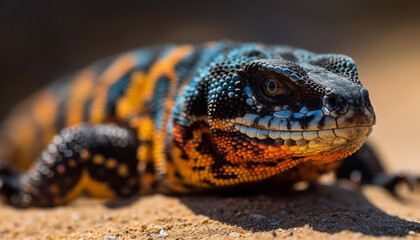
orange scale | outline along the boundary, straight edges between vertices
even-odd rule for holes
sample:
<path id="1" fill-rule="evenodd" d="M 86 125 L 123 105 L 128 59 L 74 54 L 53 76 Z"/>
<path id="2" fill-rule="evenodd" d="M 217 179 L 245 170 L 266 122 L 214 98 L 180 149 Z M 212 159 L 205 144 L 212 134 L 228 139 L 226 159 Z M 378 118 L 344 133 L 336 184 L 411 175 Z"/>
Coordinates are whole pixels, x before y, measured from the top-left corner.
<path id="1" fill-rule="evenodd" d="M 258 141 L 255 139 L 253 139 L 249 142 L 253 145 L 258 145 Z"/>
<path id="2" fill-rule="evenodd" d="M 272 152 L 276 152 L 281 150 L 281 147 L 275 146 L 270 146 L 272 145 L 268 146 L 268 150 Z"/>
<path id="3" fill-rule="evenodd" d="M 267 149 L 267 145 L 262 144 L 258 144 L 258 147 L 261 149 Z"/>
<path id="4" fill-rule="evenodd" d="M 291 145 L 290 150 L 295 152 L 299 150 L 299 147 L 297 146 L 292 146 Z"/>

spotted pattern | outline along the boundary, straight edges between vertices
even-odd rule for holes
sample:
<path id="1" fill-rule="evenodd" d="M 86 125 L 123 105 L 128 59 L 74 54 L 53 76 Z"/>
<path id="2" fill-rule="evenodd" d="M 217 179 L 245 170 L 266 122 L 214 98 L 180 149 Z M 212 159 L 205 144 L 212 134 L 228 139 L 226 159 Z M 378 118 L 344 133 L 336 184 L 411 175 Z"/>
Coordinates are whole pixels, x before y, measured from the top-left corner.
<path id="1" fill-rule="evenodd" d="M 107 59 L 81 70 L 69 79 L 56 82 L 16 108 L 4 123 L 0 138 L 0 158 L 6 162 L 12 174 L 0 176 L 0 191 L 12 205 L 21 207 L 62 205 L 84 192 L 96 197 L 113 198 L 153 192 L 188 192 L 252 182 L 279 175 L 288 180 L 310 180 L 337 167 L 339 160 L 355 152 L 369 135 L 375 122 L 375 116 L 367 91 L 359 81 L 356 67 L 352 59 L 346 56 L 333 54 L 317 54 L 285 46 L 223 41 L 194 45 L 164 45 L 129 52 Z"/>
<path id="2" fill-rule="evenodd" d="M 21 207 L 35 206 L 44 207 L 59 205 L 69 202 L 81 193 L 85 192 L 92 196 L 103 198 L 111 198 L 129 196 L 139 191 L 139 178 L 137 167 L 136 149 L 138 144 L 134 132 L 114 125 L 81 125 L 77 127 L 65 128 L 56 136 L 37 160 L 33 167 L 14 182 L 15 192 L 9 200 L 13 205 Z"/>

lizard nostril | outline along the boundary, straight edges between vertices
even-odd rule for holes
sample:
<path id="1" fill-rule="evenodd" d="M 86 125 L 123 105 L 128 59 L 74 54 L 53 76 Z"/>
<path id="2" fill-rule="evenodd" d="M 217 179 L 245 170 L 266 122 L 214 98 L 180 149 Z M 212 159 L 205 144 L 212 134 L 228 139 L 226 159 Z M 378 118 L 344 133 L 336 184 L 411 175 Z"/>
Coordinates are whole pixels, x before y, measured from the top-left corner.
<path id="1" fill-rule="evenodd" d="M 339 95 L 338 95 L 331 93 L 329 94 L 324 96 L 323 99 L 323 105 L 324 105 L 331 111 L 337 111 L 342 114 L 346 112 L 348 108 L 348 104 L 345 98 Z"/>
<path id="2" fill-rule="evenodd" d="M 336 96 L 334 95 L 329 95 L 331 96 L 327 96 L 327 103 L 330 107 L 334 109 L 338 107 L 338 101 Z"/>
<path id="3" fill-rule="evenodd" d="M 338 100 L 336 95 L 334 94 L 328 94 L 323 97 L 323 105 L 325 105 L 328 109 L 332 111 L 332 110 L 336 110 L 338 107 Z"/>

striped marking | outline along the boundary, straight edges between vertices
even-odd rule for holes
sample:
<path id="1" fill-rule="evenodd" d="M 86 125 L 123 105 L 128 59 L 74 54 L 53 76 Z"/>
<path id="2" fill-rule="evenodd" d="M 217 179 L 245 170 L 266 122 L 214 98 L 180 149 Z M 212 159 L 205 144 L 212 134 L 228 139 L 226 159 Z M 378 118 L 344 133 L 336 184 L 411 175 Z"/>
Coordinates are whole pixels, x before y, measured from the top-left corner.
<path id="1" fill-rule="evenodd" d="M 116 116 L 122 119 L 127 119 L 131 115 L 138 112 L 144 112 L 144 108 L 143 104 L 142 97 L 143 92 L 146 87 L 145 86 L 149 84 L 146 80 L 146 74 L 142 71 L 134 71 L 131 75 L 130 79 L 130 83 L 123 96 L 118 99 L 116 108 L 115 112 Z"/>
<path id="2" fill-rule="evenodd" d="M 145 103 L 151 99 L 152 99 L 156 84 L 160 76 L 165 75 L 172 81 L 178 80 L 176 75 L 175 66 L 179 61 L 192 52 L 193 48 L 191 45 L 186 45 L 169 50 L 166 55 L 160 58 L 152 65 L 148 73 L 141 71 L 137 71 L 132 74 L 130 84 L 123 97 L 119 99 L 116 114 L 120 117 L 125 117 L 131 111 L 136 110 L 140 113 L 145 113 L 147 109 L 146 108 Z M 162 98 L 160 101 L 164 101 Z"/>
<path id="3" fill-rule="evenodd" d="M 138 61 L 136 67 L 126 73 L 117 81 L 110 86 L 108 91 L 107 98 L 106 106 L 111 116 L 119 116 L 123 115 L 124 116 L 131 115 L 136 112 L 139 106 L 131 107 L 125 107 L 125 114 L 117 114 L 117 108 L 118 100 L 126 94 L 126 91 L 130 90 L 130 84 L 132 81 L 134 75 L 144 70 L 148 69 L 153 62 L 158 56 L 159 51 L 143 50 L 144 49 L 132 52 L 137 55 Z M 126 119 L 126 117 L 123 118 Z"/>
<path id="4" fill-rule="evenodd" d="M 162 75 L 168 79 L 169 85 L 165 94 L 162 93 L 157 101 L 163 102 L 163 107 L 158 111 L 164 113 L 161 115 L 162 121 L 160 131 L 156 132 L 153 122 L 149 125 L 141 124 L 139 134 L 144 135 L 139 137 L 139 141 L 153 139 L 153 158 L 160 173 L 166 172 L 165 171 L 164 140 L 166 136 L 166 124 L 170 116 L 170 111 L 174 104 L 173 97 L 175 93 L 175 84 L 178 79 L 175 68 L 177 63 L 193 52 L 193 47 L 190 45 L 185 45 L 166 50 L 164 56 L 162 56 L 152 65 L 147 73 L 141 70 L 132 72 L 130 83 L 123 96 L 117 100 L 116 113 L 117 118 L 124 119 L 134 115 L 149 115 L 148 103 L 157 96 L 153 95 L 156 91 L 156 84 Z M 148 146 L 143 147 L 139 147 L 138 154 L 139 159 L 144 160 L 149 151 Z"/>
<path id="5" fill-rule="evenodd" d="M 31 97 L 17 106 L 6 120 L 2 126 L 2 143 L 1 153 L 5 160 L 8 161 L 8 164 L 19 169 L 25 170 L 30 167 L 43 146 L 43 143 L 54 130 L 55 99 L 49 91 L 43 91 Z M 46 129 L 50 130 L 46 134 L 44 131 Z"/>
<path id="6" fill-rule="evenodd" d="M 39 129 L 38 131 L 42 133 L 42 138 L 40 139 L 43 145 L 47 144 L 52 138 L 56 134 L 56 130 L 54 127 L 54 120 L 56 115 L 57 109 L 57 105 L 55 104 L 56 100 L 54 94 L 49 91 L 45 91 L 40 93 L 36 99 L 32 108 L 32 114 L 34 119 L 37 124 Z"/>
<path id="7" fill-rule="evenodd" d="M 174 97 L 176 89 L 175 88 L 177 78 L 177 74 L 175 70 L 176 64 L 184 58 L 193 52 L 193 47 L 190 45 L 185 45 L 177 48 L 169 52 L 168 56 L 155 64 L 151 70 L 151 75 L 153 80 L 153 84 L 151 87 L 150 92 L 154 92 L 154 88 L 159 77 L 163 75 L 167 76 L 169 80 L 169 85 L 167 94 L 165 99 L 160 100 L 164 103 L 163 105 L 162 124 L 156 132 L 154 136 L 154 143 L 153 154 L 155 161 L 157 172 L 161 173 L 165 173 L 167 169 L 165 164 L 164 147 L 167 129 L 167 124 L 169 120 L 171 114 L 171 110 L 174 106 Z"/>
<path id="8" fill-rule="evenodd" d="M 67 119 L 66 126 L 71 126 L 76 125 L 83 122 L 83 106 L 86 101 L 91 95 L 92 90 L 94 86 L 95 77 L 95 73 L 93 69 L 87 68 L 78 73 L 74 81 L 70 87 L 70 95 L 67 101 Z"/>
<path id="9" fill-rule="evenodd" d="M 121 56 L 111 64 L 111 66 L 99 77 L 99 81 L 95 89 L 94 97 L 90 111 L 90 121 L 94 123 L 99 123 L 104 121 L 106 117 L 107 110 L 106 106 L 107 94 L 110 86 L 114 83 L 128 71 L 133 68 L 137 64 L 138 60 L 136 55 L 132 53 L 128 53 Z"/>
<path id="10" fill-rule="evenodd" d="M 55 129 L 59 130 L 66 126 L 67 116 L 67 106 L 68 98 L 71 93 L 69 87 L 71 83 L 70 79 L 67 79 L 67 78 L 60 81 L 56 82 L 55 81 L 49 89 L 54 95 L 55 97 L 55 103 L 57 106 L 57 111 L 55 115 L 55 120 L 54 125 Z"/>
<path id="11" fill-rule="evenodd" d="M 26 115 L 23 114 L 19 116 L 15 116 L 11 122 L 7 125 L 10 130 L 7 133 L 11 140 L 11 145 L 14 146 L 12 151 L 10 153 L 12 157 L 5 159 L 11 161 L 7 163 L 20 169 L 27 170 L 32 164 L 34 159 L 33 158 L 35 154 L 33 144 L 34 146 L 34 140 L 37 137 L 36 128 L 37 127 L 33 119 Z"/>
<path id="12" fill-rule="evenodd" d="M 115 116 L 116 112 L 116 108 L 117 100 L 123 95 L 127 88 L 130 82 L 131 74 L 134 72 L 130 71 L 123 76 L 109 88 L 107 96 L 106 105 L 106 107 L 109 111 L 109 115 L 114 116 Z"/>

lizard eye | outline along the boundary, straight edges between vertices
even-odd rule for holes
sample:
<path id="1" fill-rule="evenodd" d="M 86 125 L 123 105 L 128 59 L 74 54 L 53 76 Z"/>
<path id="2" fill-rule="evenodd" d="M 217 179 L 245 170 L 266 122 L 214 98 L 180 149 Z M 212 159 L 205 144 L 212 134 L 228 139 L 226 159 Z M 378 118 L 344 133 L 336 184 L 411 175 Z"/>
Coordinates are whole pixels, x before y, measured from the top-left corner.
<path id="1" fill-rule="evenodd" d="M 272 79 L 266 79 L 263 83 L 262 89 L 264 90 L 265 94 L 269 96 L 269 97 L 273 97 L 278 98 L 284 95 L 285 91 L 283 87 L 279 82 Z"/>

